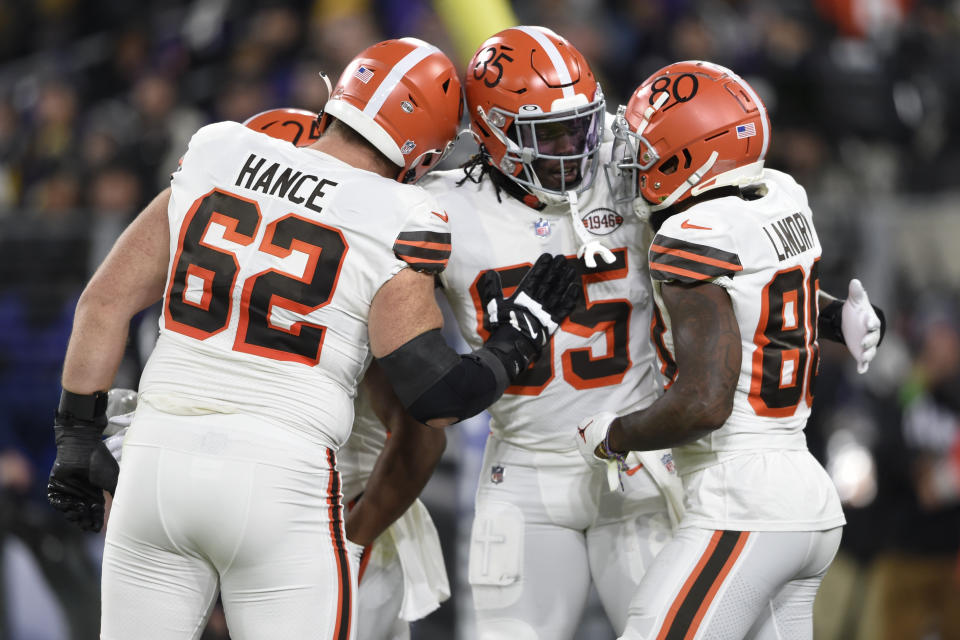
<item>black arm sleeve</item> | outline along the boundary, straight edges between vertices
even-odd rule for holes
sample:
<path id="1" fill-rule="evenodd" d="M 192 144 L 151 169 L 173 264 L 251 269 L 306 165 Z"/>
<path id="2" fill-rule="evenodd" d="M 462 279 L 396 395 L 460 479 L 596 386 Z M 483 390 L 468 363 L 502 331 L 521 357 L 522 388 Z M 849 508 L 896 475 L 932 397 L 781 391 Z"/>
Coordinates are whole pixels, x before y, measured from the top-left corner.
<path id="1" fill-rule="evenodd" d="M 414 418 L 422 422 L 435 418 L 455 417 L 460 420 L 476 415 L 498 399 L 509 384 L 532 360 L 539 352 L 524 340 L 513 327 L 499 327 L 481 348 L 469 354 L 458 354 L 446 344 L 439 329 L 425 332 L 378 360 L 380 365 L 404 406 Z"/>

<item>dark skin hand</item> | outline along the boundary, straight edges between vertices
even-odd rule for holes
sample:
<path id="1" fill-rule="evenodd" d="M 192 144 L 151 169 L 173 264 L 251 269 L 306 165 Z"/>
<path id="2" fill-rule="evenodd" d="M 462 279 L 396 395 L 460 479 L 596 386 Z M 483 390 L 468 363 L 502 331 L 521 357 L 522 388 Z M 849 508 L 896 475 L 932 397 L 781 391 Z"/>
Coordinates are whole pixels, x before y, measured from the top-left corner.
<path id="1" fill-rule="evenodd" d="M 620 452 L 663 449 L 695 441 L 723 425 L 731 413 L 742 359 L 741 336 L 730 298 L 722 287 L 708 283 L 689 284 L 671 283 L 662 285 L 662 298 L 672 322 L 675 355 L 678 371 L 677 378 L 665 394 L 647 408 L 618 418 L 611 425 L 608 441 L 611 449 Z"/>
<path id="2" fill-rule="evenodd" d="M 362 496 L 347 516 L 345 522 L 346 535 L 349 540 L 362 546 L 368 546 L 408 509 L 421 492 L 439 461 L 446 446 L 446 434 L 442 428 L 432 428 L 415 420 L 408 415 L 376 361 L 370 365 L 362 384 L 367 390 L 374 412 L 390 433 L 383 450 L 378 457 Z"/>

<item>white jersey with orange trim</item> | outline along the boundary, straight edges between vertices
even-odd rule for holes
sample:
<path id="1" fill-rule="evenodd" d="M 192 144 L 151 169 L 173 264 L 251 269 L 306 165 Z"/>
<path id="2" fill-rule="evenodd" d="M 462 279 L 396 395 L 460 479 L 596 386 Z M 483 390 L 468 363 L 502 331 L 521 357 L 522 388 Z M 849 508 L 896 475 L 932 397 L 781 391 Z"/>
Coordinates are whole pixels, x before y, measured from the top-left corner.
<path id="1" fill-rule="evenodd" d="M 407 266 L 435 273 L 442 271 L 449 253 L 449 227 L 434 199 L 422 189 L 359 170 L 317 150 L 294 147 L 229 121 L 203 127 L 193 137 L 178 172 L 174 173 L 169 207 L 171 268 L 167 283 L 159 338 L 139 384 L 142 400 L 171 413 L 243 413 L 298 432 L 336 450 L 346 439 L 351 427 L 356 386 L 370 356 L 367 329 L 370 301 L 385 282 Z"/>
<path id="2" fill-rule="evenodd" d="M 651 402 L 657 392 L 654 358 L 649 340 L 650 302 L 645 249 L 641 243 L 641 223 L 633 216 L 621 215 L 610 206 L 606 182 L 600 177 L 579 203 L 578 224 L 583 224 L 592 236 L 614 252 L 617 261 L 608 265 L 598 258 L 596 268 L 590 269 L 575 257 L 580 246 L 568 205 L 556 205 L 537 210 L 504 193 L 499 198 L 490 179 L 457 185 L 464 177 L 462 169 L 430 173 L 420 183 L 436 197 L 450 218 L 451 233 L 456 240 L 447 269 L 440 278 L 463 336 L 471 348 L 478 348 L 488 335 L 488 321 L 477 294 L 476 281 L 486 270 L 497 269 L 507 296 L 541 252 L 560 253 L 575 261 L 584 284 L 582 300 L 563 323 L 537 361 L 488 410 L 492 417 L 491 430 L 499 438 L 521 448 L 565 452 L 575 449 L 569 427 L 603 407 L 618 410 Z"/>
<path id="3" fill-rule="evenodd" d="M 673 448 L 678 471 L 684 477 L 687 505 L 684 523 L 720 529 L 751 530 L 820 530 L 842 525 L 844 518 L 834 486 L 818 462 L 808 452 L 803 432 L 813 399 L 812 386 L 818 367 L 817 318 L 818 267 L 821 249 L 804 189 L 786 174 L 767 169 L 761 179 L 766 194 L 750 201 L 733 196 L 704 201 L 665 220 L 650 246 L 650 268 L 656 305 L 652 332 L 668 387 L 676 375 L 670 317 L 664 309 L 660 288 L 664 282 L 711 282 L 724 288 L 730 296 L 741 334 L 743 357 L 732 413 L 723 426 L 693 443 Z M 776 452 L 776 459 L 756 459 L 741 454 Z"/>
<path id="4" fill-rule="evenodd" d="M 490 268 L 498 272 L 507 296 L 542 252 L 566 255 L 577 267 L 584 295 L 533 365 L 488 410 L 492 418 L 479 480 L 470 545 L 468 575 L 479 637 L 573 638 L 592 583 L 615 630 L 625 626 L 629 599 L 653 558 L 670 538 L 681 509 L 680 485 L 669 451 L 631 453 L 620 486 L 611 491 L 607 473 L 583 462 L 570 435 L 577 422 L 601 409 L 623 413 L 650 405 L 658 394 L 655 359 L 649 337 L 651 299 L 641 225 L 636 217 L 615 212 L 605 181 L 599 180 L 581 197 L 578 208 L 557 204 L 537 211 L 505 192 L 498 195 L 490 177 L 465 182 L 462 169 L 429 174 L 421 183 L 436 196 L 449 217 L 453 249 L 441 282 L 465 341 L 476 349 L 490 329 L 476 290 L 477 279 Z M 616 262 L 589 268 L 576 255 L 582 243 L 573 225 L 583 225 L 591 236 L 613 252 Z M 544 593 L 550 593 L 551 605 L 544 607 Z"/>

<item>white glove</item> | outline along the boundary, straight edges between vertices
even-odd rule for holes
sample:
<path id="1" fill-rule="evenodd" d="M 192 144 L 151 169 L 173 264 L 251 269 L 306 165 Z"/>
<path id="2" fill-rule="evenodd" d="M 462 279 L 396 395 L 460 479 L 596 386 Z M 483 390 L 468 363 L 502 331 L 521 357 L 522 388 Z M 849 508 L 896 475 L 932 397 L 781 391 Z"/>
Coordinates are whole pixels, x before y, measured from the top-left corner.
<path id="1" fill-rule="evenodd" d="M 103 432 L 106 437 L 104 443 L 111 454 L 118 464 L 121 462 L 123 440 L 135 414 L 138 396 L 135 390 L 123 388 L 113 388 L 108 391 L 108 400 L 106 412 L 108 422 Z"/>
<path id="2" fill-rule="evenodd" d="M 848 297 L 843 303 L 842 310 L 841 326 L 845 343 L 849 351 L 857 363 L 857 370 L 859 374 L 865 373 L 876 354 L 881 335 L 881 321 L 870 302 L 867 293 L 858 279 L 852 279 L 849 284 Z"/>
<path id="3" fill-rule="evenodd" d="M 123 440 L 128 430 L 128 426 L 120 429 L 105 439 L 104 443 L 110 453 L 119 465 L 121 461 Z M 132 417 L 132 413 L 130 414 L 124 414 Z"/>
<path id="4" fill-rule="evenodd" d="M 106 414 L 108 418 L 122 414 L 126 414 L 135 410 L 137 405 L 138 394 L 135 390 L 127 388 L 111 388 L 108 392 Z"/>
<path id="5" fill-rule="evenodd" d="M 609 451 L 606 444 L 606 440 L 611 424 L 619 416 L 612 412 L 602 412 L 584 419 L 578 426 L 575 438 L 578 451 L 589 466 L 606 467 L 608 485 L 611 491 L 623 486 L 619 475 L 625 468 L 625 456 Z"/>

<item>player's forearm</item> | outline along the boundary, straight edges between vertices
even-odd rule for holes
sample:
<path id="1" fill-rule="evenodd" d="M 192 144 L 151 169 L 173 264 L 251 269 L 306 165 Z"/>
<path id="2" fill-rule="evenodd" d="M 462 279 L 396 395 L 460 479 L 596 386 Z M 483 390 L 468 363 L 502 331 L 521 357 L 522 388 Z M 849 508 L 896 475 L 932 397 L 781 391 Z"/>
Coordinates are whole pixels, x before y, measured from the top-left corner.
<path id="1" fill-rule="evenodd" d="M 395 434 L 388 439 L 383 451 L 378 458 L 361 498 L 347 516 L 345 524 L 347 538 L 353 542 L 365 546 L 371 543 L 398 518 L 403 514 L 420 494 L 438 463 L 445 448 L 446 440 L 444 431 L 417 424 L 408 424 L 404 431 L 393 430 Z"/>
<path id="2" fill-rule="evenodd" d="M 64 388 L 75 393 L 89 393 L 108 390 L 124 353 L 130 321 L 134 315 L 162 298 L 169 257 L 169 232 L 166 213 L 170 195 L 170 188 L 161 192 L 135 219 L 121 235 L 82 293 L 75 313 L 74 324 L 66 355 L 62 381 Z"/>
<path id="3" fill-rule="evenodd" d="M 720 401 L 701 397 L 672 387 L 663 397 L 646 409 L 636 411 L 619 418 L 612 423 L 609 434 L 608 443 L 612 450 L 621 452 L 663 449 L 691 442 L 722 426 L 729 414 L 729 409 Z"/>
<path id="4" fill-rule="evenodd" d="M 673 323 L 673 338 L 679 374 L 665 394 L 646 409 L 623 417 L 613 423 L 607 443 L 613 451 L 648 450 L 677 446 L 697 439 L 722 426 L 731 413 L 741 364 L 741 337 L 730 299 L 725 290 L 716 285 L 704 283 L 688 285 L 670 284 L 661 286 L 661 292 Z"/>
<path id="5" fill-rule="evenodd" d="M 76 394 L 85 394 L 109 390 L 124 354 L 129 327 L 129 317 L 120 317 L 85 294 L 81 298 L 76 310 L 73 327 L 65 358 L 62 379 L 63 388 Z"/>

